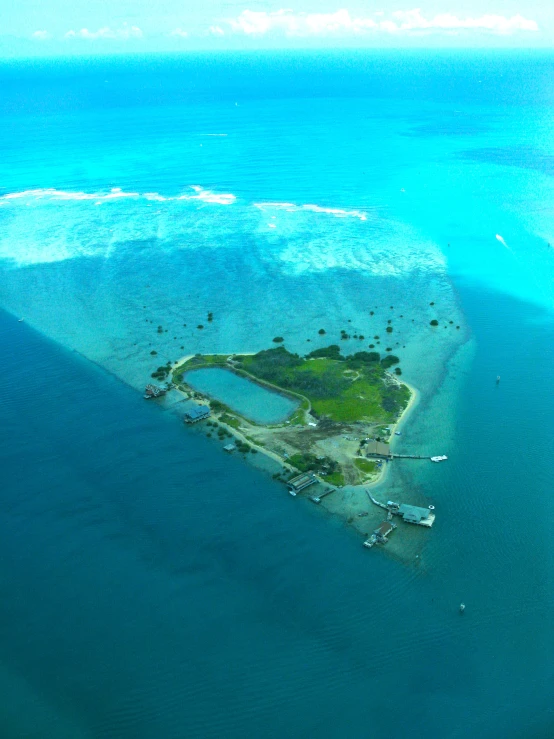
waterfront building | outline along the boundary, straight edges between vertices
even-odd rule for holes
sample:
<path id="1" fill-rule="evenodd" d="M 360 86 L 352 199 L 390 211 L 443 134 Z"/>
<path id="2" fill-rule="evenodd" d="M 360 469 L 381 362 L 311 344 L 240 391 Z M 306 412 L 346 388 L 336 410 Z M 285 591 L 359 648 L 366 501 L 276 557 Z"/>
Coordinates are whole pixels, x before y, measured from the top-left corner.
<path id="1" fill-rule="evenodd" d="M 317 482 L 317 478 L 315 476 L 312 472 L 305 472 L 289 480 L 287 484 L 291 493 L 291 494 L 295 495 L 302 490 L 313 484 Z"/>
<path id="2" fill-rule="evenodd" d="M 209 418 L 210 414 L 210 407 L 203 405 L 196 405 L 192 407 L 185 413 L 184 418 L 185 423 L 195 423 L 202 420 Z"/>
<path id="3" fill-rule="evenodd" d="M 367 443 L 365 448 L 367 457 L 376 457 L 388 459 L 392 458 L 391 450 L 389 445 L 383 442 L 377 441 L 371 441 Z"/>
<path id="4" fill-rule="evenodd" d="M 398 514 L 402 516 L 403 520 L 407 522 L 421 525 L 431 527 L 435 519 L 435 515 L 431 509 L 407 504 L 401 504 L 398 508 Z"/>

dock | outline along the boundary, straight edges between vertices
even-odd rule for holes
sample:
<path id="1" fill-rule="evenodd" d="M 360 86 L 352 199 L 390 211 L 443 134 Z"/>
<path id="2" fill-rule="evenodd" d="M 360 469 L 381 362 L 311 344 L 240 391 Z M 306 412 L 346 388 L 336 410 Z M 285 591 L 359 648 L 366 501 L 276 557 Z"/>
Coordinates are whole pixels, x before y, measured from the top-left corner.
<path id="1" fill-rule="evenodd" d="M 375 441 L 372 441 L 365 446 L 365 456 L 368 458 L 373 458 L 389 460 L 398 459 L 411 459 L 420 460 L 443 461 L 447 459 L 446 455 L 435 455 L 397 454 L 392 452 L 388 443 Z"/>
<path id="2" fill-rule="evenodd" d="M 310 500 L 315 503 L 319 504 L 323 498 L 329 495 L 334 492 L 336 492 L 337 488 L 331 488 L 329 489 L 324 491 L 317 496 L 310 496 Z"/>
<path id="3" fill-rule="evenodd" d="M 392 459 L 396 458 L 403 459 L 432 459 L 432 457 L 428 456 L 419 455 L 399 454 L 392 454 L 391 457 Z"/>

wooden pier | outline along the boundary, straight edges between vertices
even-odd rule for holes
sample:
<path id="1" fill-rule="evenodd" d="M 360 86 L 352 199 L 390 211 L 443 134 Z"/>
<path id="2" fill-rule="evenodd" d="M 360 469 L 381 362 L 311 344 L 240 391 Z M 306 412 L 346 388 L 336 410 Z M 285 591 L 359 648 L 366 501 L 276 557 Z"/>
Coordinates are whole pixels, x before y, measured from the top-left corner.
<path id="1" fill-rule="evenodd" d="M 321 493 L 317 496 L 310 496 L 309 499 L 313 502 L 317 504 L 319 504 L 323 498 L 334 492 L 336 492 L 337 488 L 331 488 Z"/>
<path id="2" fill-rule="evenodd" d="M 366 492 L 371 502 L 376 505 L 388 511 L 389 511 L 389 509 L 387 505 L 378 501 L 374 498 L 373 497 L 369 491 L 370 490 L 366 490 Z"/>
<path id="3" fill-rule="evenodd" d="M 397 458 L 408 459 L 423 459 L 427 460 L 432 458 L 429 456 L 416 455 L 400 454 L 392 454 L 391 457 L 393 459 Z"/>

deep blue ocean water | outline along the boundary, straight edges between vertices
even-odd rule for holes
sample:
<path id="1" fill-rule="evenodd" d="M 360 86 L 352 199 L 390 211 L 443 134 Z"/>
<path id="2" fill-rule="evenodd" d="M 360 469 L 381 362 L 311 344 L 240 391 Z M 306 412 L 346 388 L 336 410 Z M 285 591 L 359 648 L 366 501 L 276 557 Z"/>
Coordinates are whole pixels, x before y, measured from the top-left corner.
<path id="1" fill-rule="evenodd" d="M 0 390 L 2 505 L 0 509 L 0 734 L 7 737 L 367 737 L 550 737 L 554 732 L 554 560 L 552 538 L 554 322 L 553 58 L 546 55 L 384 54 L 228 56 L 5 64 L 0 67 L 0 306 L 3 381 Z M 281 334 L 297 352 L 339 339 L 340 328 L 377 342 L 390 315 L 404 375 L 422 391 L 419 406 L 403 430 L 400 449 L 448 452 L 448 464 L 395 466 L 382 495 L 423 496 L 437 506 L 437 520 L 428 537 L 419 563 L 403 564 L 384 552 L 366 551 L 350 529 L 234 457 L 136 393 L 151 369 L 154 346 L 163 361 L 198 351 L 256 351 Z M 215 321 L 199 332 L 209 310 Z M 344 348 L 362 347 L 353 337 Z M 440 332 L 428 326 L 437 315 Z"/>

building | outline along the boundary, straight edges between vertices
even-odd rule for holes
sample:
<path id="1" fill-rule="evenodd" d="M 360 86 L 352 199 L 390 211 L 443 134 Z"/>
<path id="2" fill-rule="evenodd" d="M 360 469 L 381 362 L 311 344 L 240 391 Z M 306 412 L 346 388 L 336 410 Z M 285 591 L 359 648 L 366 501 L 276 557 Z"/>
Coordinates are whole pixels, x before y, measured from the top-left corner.
<path id="1" fill-rule="evenodd" d="M 387 521 L 383 521 L 377 529 L 373 532 L 375 535 L 378 541 L 383 542 L 383 543 L 387 541 L 387 537 L 397 526 L 391 522 Z"/>
<path id="2" fill-rule="evenodd" d="M 160 397 L 166 394 L 167 390 L 167 386 L 166 388 L 151 384 L 147 384 L 145 388 L 144 394 L 144 398 L 148 399 Z"/>
<path id="3" fill-rule="evenodd" d="M 376 457 L 380 458 L 391 459 L 392 455 L 391 450 L 389 445 L 383 442 L 375 441 L 369 441 L 365 447 L 366 455 L 369 457 Z"/>
<path id="4" fill-rule="evenodd" d="M 432 509 L 414 506 L 406 504 L 401 504 L 398 509 L 398 514 L 401 515 L 404 521 L 429 527 L 431 527 L 435 519 L 435 515 L 432 510 Z"/>
<path id="5" fill-rule="evenodd" d="M 364 543 L 364 547 L 371 548 L 377 543 L 384 544 L 388 541 L 388 537 L 396 527 L 396 524 L 389 521 L 383 521 L 380 525 Z"/>
<path id="6" fill-rule="evenodd" d="M 210 417 L 210 410 L 209 406 L 201 405 L 196 405 L 188 409 L 184 416 L 185 423 L 195 423 L 199 421 L 204 420 Z"/>
<path id="7" fill-rule="evenodd" d="M 292 495 L 296 495 L 297 493 L 318 481 L 314 474 L 311 472 L 305 472 L 289 480 L 287 484 Z"/>

